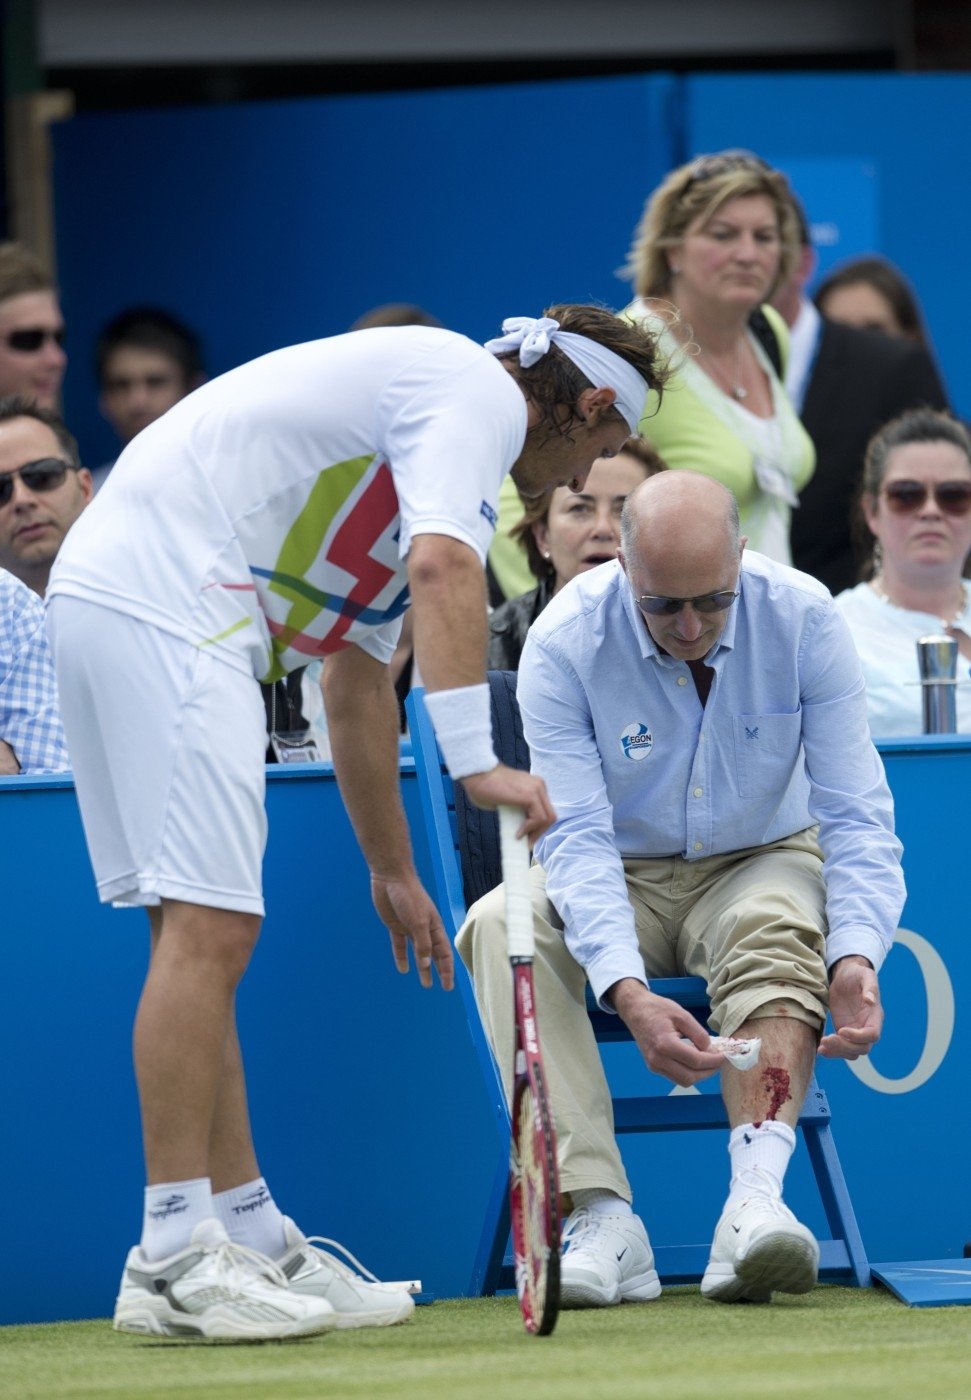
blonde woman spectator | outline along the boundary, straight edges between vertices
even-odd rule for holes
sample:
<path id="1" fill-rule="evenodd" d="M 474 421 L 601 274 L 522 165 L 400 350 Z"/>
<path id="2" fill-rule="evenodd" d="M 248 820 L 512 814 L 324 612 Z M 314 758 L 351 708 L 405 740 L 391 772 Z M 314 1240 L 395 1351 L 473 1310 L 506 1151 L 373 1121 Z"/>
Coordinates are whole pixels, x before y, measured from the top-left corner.
<path id="1" fill-rule="evenodd" d="M 787 342 L 783 319 L 766 303 L 796 257 L 798 237 L 789 187 L 784 177 L 749 151 L 727 151 L 700 157 L 672 172 L 649 199 L 628 260 L 637 298 L 624 314 L 661 332 L 663 346 L 677 370 L 660 408 L 652 397 L 641 426 L 671 468 L 697 470 L 724 483 L 736 497 L 749 547 L 782 562 L 790 563 L 790 512 L 814 467 L 814 448 L 786 395 L 779 375 Z"/>

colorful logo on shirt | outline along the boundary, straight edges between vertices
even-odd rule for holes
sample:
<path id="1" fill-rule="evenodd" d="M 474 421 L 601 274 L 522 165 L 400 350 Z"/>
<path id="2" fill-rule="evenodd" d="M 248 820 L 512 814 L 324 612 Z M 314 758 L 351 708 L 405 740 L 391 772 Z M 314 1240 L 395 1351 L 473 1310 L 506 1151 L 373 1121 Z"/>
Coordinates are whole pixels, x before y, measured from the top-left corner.
<path id="1" fill-rule="evenodd" d="M 494 530 L 497 526 L 498 518 L 497 512 L 487 501 L 483 500 L 480 505 L 480 513 L 489 523 Z"/>
<path id="2" fill-rule="evenodd" d="M 250 565 L 259 586 L 276 659 L 291 651 L 302 662 L 344 648 L 365 628 L 376 628 L 404 613 L 409 597 L 403 566 L 390 545 L 400 534 L 398 501 L 390 469 L 382 460 L 373 471 L 374 454 L 336 464 L 321 472 L 301 512 L 291 525 L 273 570 Z M 290 668 L 277 662 L 265 679 L 274 679 Z"/>
<path id="3" fill-rule="evenodd" d="M 620 741 L 625 757 L 633 761 L 639 761 L 645 758 L 650 753 L 653 746 L 653 735 L 650 729 L 642 723 L 635 722 L 627 726 L 621 733 Z"/>

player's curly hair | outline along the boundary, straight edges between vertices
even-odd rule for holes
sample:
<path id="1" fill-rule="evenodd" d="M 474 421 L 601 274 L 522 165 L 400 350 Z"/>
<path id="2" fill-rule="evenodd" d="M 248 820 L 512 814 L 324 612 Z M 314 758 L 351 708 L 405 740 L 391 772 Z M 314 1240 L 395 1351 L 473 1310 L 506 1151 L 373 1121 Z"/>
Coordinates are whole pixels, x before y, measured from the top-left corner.
<path id="1" fill-rule="evenodd" d="M 556 320 L 562 330 L 581 335 L 595 341 L 624 359 L 638 371 L 650 390 L 656 391 L 659 401 L 669 374 L 666 358 L 659 350 L 656 336 L 645 327 L 620 319 L 612 310 L 593 304 L 554 304 L 543 310 L 543 316 Z M 577 410 L 578 399 L 584 390 L 596 387 L 555 343 L 535 364 L 527 368 L 520 365 L 516 350 L 499 357 L 512 371 L 527 398 L 542 413 L 538 427 L 569 439 L 572 429 L 583 421 Z M 619 411 L 613 408 L 609 411 L 620 419 Z"/>

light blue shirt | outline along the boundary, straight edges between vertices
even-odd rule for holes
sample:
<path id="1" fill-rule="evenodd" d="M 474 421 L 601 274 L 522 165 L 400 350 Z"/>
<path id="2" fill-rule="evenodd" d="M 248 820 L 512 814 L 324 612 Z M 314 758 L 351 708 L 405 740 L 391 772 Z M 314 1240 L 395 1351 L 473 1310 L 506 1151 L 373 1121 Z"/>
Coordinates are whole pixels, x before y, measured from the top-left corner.
<path id="1" fill-rule="evenodd" d="M 864 683 L 853 641 L 826 588 L 808 576 L 748 551 L 743 556 L 739 590 L 719 641 L 705 659 L 715 672 L 706 707 L 702 707 L 688 665 L 657 650 L 619 564 L 606 564 L 577 577 L 554 598 L 529 631 L 519 670 L 518 695 L 534 771 L 545 779 L 558 820 L 536 845 L 550 897 L 564 921 L 567 947 L 585 970 L 598 999 L 621 977 L 645 978 L 621 858 L 680 855 L 692 860 L 774 842 L 818 823 L 827 892 L 827 965 L 848 954 L 862 954 L 878 969 L 891 945 L 905 896 L 891 795 L 868 729 Z"/>
<path id="2" fill-rule="evenodd" d="M 43 604 L 38 596 L 19 580 L 0 569 L 0 736 L 12 749 L 24 774 L 52 773 L 68 769 L 68 759 L 58 707 L 55 676 L 46 636 Z"/>

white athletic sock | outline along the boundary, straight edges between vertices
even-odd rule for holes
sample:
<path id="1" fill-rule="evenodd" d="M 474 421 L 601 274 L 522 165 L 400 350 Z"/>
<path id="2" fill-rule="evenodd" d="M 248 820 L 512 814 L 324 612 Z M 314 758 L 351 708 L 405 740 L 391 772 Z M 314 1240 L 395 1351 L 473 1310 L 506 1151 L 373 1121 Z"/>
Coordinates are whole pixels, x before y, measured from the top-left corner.
<path id="1" fill-rule="evenodd" d="M 617 1194 L 607 1189 L 597 1188 L 571 1190 L 571 1195 L 575 1209 L 583 1208 L 596 1215 L 633 1215 L 632 1206 Z"/>
<path id="2" fill-rule="evenodd" d="M 757 1127 L 752 1123 L 740 1125 L 732 1130 L 728 1146 L 732 1167 L 732 1175 L 729 1201 L 736 1200 L 755 1191 L 765 1191 L 765 1182 L 753 1173 L 755 1168 L 768 1175 L 781 1194 L 784 1176 L 796 1142 L 795 1132 L 789 1125 L 775 1120 L 763 1120 Z"/>
<path id="3" fill-rule="evenodd" d="M 214 1194 L 213 1201 L 215 1213 L 233 1241 L 258 1251 L 276 1260 L 287 1251 L 283 1218 L 264 1181 L 261 1177 L 230 1190 Z"/>
<path id="4" fill-rule="evenodd" d="M 201 1178 L 187 1181 L 146 1186 L 145 1193 L 141 1250 L 150 1262 L 166 1258 L 188 1247 L 192 1231 L 198 1223 L 214 1215 L 210 1178 Z"/>

